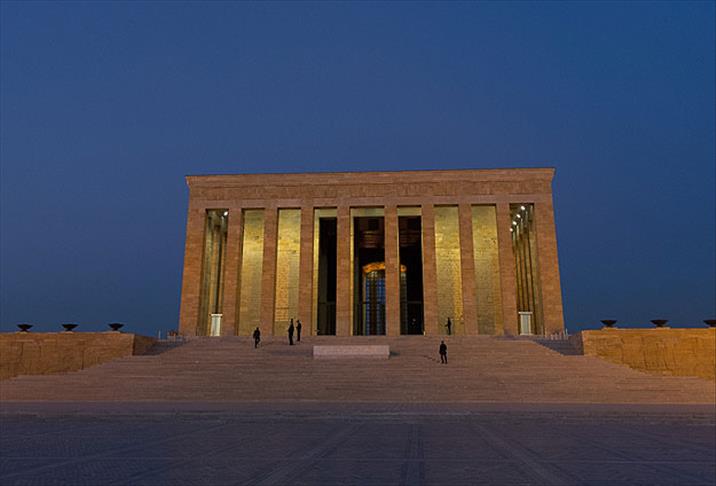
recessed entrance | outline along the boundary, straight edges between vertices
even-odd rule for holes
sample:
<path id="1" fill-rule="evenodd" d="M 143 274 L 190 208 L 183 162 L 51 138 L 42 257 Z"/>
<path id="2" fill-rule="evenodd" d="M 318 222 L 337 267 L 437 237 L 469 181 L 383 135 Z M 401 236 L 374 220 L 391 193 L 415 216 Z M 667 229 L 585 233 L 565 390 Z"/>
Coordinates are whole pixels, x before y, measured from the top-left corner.
<path id="1" fill-rule="evenodd" d="M 354 335 L 382 335 L 386 334 L 385 308 L 384 217 L 357 217 L 353 218 L 354 232 L 353 286 L 354 292 Z"/>
<path id="2" fill-rule="evenodd" d="M 317 285 L 316 328 L 318 335 L 336 335 L 336 329 L 337 248 L 337 219 L 333 217 L 319 217 L 318 222 L 318 257 L 317 270 L 318 274 Z"/>
<path id="3" fill-rule="evenodd" d="M 423 301 L 422 237 L 421 228 L 421 216 L 412 215 L 410 216 L 399 216 L 398 220 L 399 234 L 399 254 L 401 270 L 400 279 L 400 334 L 424 334 Z M 420 211 L 419 207 L 414 210 Z"/>

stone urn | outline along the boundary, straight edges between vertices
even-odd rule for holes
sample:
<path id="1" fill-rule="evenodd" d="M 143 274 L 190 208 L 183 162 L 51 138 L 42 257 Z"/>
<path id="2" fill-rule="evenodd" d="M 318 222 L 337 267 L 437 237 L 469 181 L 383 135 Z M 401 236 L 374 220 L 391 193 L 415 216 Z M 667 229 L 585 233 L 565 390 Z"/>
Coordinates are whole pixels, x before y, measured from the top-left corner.
<path id="1" fill-rule="evenodd" d="M 658 328 L 663 328 L 665 327 L 668 320 L 661 319 L 657 319 L 655 320 L 651 320 L 651 324 L 652 323 Z"/>
<path id="2" fill-rule="evenodd" d="M 118 323 L 110 323 L 108 325 L 112 331 L 117 332 L 123 327 L 124 327 L 124 324 Z"/>
<path id="3" fill-rule="evenodd" d="M 20 330 L 20 332 L 29 332 L 29 329 L 33 327 L 33 325 L 29 324 L 18 324 L 17 326 Z"/>
<path id="4" fill-rule="evenodd" d="M 599 321 L 604 325 L 605 328 L 613 328 L 617 321 L 615 320 L 603 320 Z"/>
<path id="5" fill-rule="evenodd" d="M 60 325 L 64 328 L 64 332 L 71 332 L 79 325 L 72 323 L 67 323 Z"/>
<path id="6" fill-rule="evenodd" d="M 705 324 L 711 328 L 716 328 L 716 319 L 708 319 L 703 321 Z"/>

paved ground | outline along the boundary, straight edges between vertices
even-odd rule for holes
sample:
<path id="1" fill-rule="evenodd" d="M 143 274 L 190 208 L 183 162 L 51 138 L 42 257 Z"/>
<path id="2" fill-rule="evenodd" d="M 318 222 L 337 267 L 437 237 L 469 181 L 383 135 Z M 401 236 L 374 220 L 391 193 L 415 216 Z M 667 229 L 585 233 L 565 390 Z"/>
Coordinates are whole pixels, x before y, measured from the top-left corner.
<path id="1" fill-rule="evenodd" d="M 270 404 L 232 403 L 40 403 L 4 402 L 0 411 L 0 482 L 3 486 L 44 484 L 91 485 L 129 484 L 146 485 L 300 484 L 383 485 L 535 484 L 539 485 L 598 484 L 621 485 L 716 484 L 716 419 L 712 406 L 469 404 L 386 404 L 283 402 Z"/>

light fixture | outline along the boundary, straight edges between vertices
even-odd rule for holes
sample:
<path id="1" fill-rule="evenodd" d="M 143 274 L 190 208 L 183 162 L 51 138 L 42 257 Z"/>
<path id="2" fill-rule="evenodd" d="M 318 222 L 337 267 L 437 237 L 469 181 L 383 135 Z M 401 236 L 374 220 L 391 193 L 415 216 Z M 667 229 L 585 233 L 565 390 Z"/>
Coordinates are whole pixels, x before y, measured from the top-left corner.
<path id="1" fill-rule="evenodd" d="M 520 209 L 524 211 L 525 209 L 526 211 L 526 207 L 523 205 L 519 207 L 521 208 Z"/>
<path id="2" fill-rule="evenodd" d="M 510 228 L 510 232 L 514 232 L 514 229 L 512 228 Z"/>
<path id="3" fill-rule="evenodd" d="M 228 216 L 228 210 L 226 211 L 224 211 L 223 216 Z"/>
<path id="4" fill-rule="evenodd" d="M 521 218 L 522 216 L 519 214 L 516 215 L 517 218 Z"/>
<path id="5" fill-rule="evenodd" d="M 518 223 L 515 221 L 513 221 L 512 224 L 513 226 L 517 226 Z"/>

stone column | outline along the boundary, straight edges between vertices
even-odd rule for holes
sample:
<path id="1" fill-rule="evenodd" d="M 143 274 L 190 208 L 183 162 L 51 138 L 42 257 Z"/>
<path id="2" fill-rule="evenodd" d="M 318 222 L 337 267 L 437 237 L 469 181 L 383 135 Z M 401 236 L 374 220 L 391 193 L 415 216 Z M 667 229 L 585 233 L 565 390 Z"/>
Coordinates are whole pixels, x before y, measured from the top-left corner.
<path id="1" fill-rule="evenodd" d="M 206 221 L 206 209 L 202 207 L 195 207 L 190 201 L 187 218 L 184 263 L 183 271 L 179 326 L 179 332 L 183 335 L 191 336 L 196 335 L 199 317 L 202 269 L 204 246 L 204 237 Z"/>
<path id="2" fill-rule="evenodd" d="M 243 225 L 242 220 L 243 215 L 241 208 L 230 208 L 228 218 L 228 230 L 224 264 L 224 281 L 223 314 L 221 332 L 222 336 L 230 336 L 237 335 L 239 292 L 239 276 L 242 247 L 242 229 Z"/>
<path id="3" fill-rule="evenodd" d="M 314 208 L 309 205 L 301 207 L 300 263 L 299 266 L 299 291 L 298 318 L 302 323 L 302 331 L 304 335 L 313 335 L 315 331 L 313 324 L 312 309 L 313 287 L 313 259 L 314 229 Z"/>
<path id="4" fill-rule="evenodd" d="M 261 295 L 261 310 L 260 314 L 261 318 L 260 326 L 262 335 L 268 336 L 273 335 L 274 321 L 274 307 L 276 264 L 278 212 L 276 206 L 266 207 L 264 211 L 265 216 L 264 225 L 264 247 L 262 268 Z"/>
<path id="5" fill-rule="evenodd" d="M 478 334 L 475 275 L 472 227 L 472 208 L 470 204 L 459 204 L 459 211 L 460 243 L 463 304 L 463 316 L 464 320 L 465 334 L 470 335 Z"/>
<path id="6" fill-rule="evenodd" d="M 352 333 L 351 307 L 352 303 L 351 288 L 351 273 L 350 269 L 352 264 L 350 260 L 352 240 L 350 233 L 350 208 L 347 206 L 338 206 L 337 211 L 337 272 L 336 295 L 336 336 L 350 336 Z"/>
<path id="7" fill-rule="evenodd" d="M 386 319 L 386 335 L 391 336 L 399 336 L 401 332 L 400 319 L 400 292 L 399 249 L 399 235 L 397 205 L 386 205 L 384 208 L 384 242 L 385 264 Z"/>
<path id="8" fill-rule="evenodd" d="M 516 302 L 516 290 L 515 259 L 512 248 L 510 207 L 509 203 L 498 203 L 496 207 L 497 230 L 499 257 L 502 310 L 504 335 L 513 335 L 518 334 L 517 309 Z"/>
<path id="9" fill-rule="evenodd" d="M 545 202 L 538 202 L 534 203 L 535 213 L 535 226 L 537 241 L 537 254 L 539 273 L 539 286 L 542 296 L 542 306 L 545 334 L 549 334 L 562 331 L 564 327 L 563 310 L 555 224 L 553 204 L 551 196 Z"/>
<path id="10" fill-rule="evenodd" d="M 425 335 L 436 335 L 440 334 L 437 319 L 437 289 L 435 243 L 435 232 L 434 205 L 432 203 L 421 205 L 422 239 L 423 261 L 423 284 L 424 294 L 423 298 L 424 328 Z"/>

